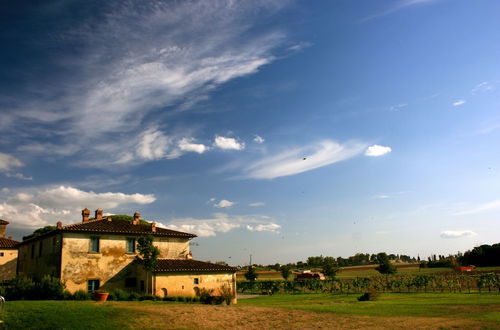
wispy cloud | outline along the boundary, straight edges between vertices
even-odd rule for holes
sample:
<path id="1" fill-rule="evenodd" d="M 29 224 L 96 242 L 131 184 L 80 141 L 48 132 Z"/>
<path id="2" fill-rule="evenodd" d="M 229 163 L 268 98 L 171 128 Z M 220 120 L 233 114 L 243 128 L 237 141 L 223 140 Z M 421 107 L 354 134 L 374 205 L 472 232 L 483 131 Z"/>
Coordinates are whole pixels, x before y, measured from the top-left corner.
<path id="1" fill-rule="evenodd" d="M 452 105 L 456 107 L 456 106 L 460 106 L 466 103 L 466 101 L 464 100 L 458 100 L 452 103 Z"/>
<path id="2" fill-rule="evenodd" d="M 472 95 L 480 94 L 481 93 L 491 91 L 495 89 L 494 85 L 486 81 L 482 82 L 473 87 L 470 92 L 471 92 Z"/>
<path id="3" fill-rule="evenodd" d="M 258 207 L 263 206 L 266 204 L 263 202 L 255 202 L 247 204 L 252 207 Z"/>
<path id="4" fill-rule="evenodd" d="M 406 103 L 401 103 L 394 105 L 390 107 L 390 110 L 393 111 L 399 111 L 404 108 L 408 106 L 408 104 Z"/>
<path id="5" fill-rule="evenodd" d="M 480 213 L 490 211 L 500 210 L 500 200 L 495 200 L 490 202 L 481 204 L 475 207 L 465 210 L 453 213 L 456 215 L 467 215 Z"/>
<path id="6" fill-rule="evenodd" d="M 426 3 L 430 3 L 440 1 L 438 0 L 400 0 L 398 1 L 397 1 L 391 6 L 374 14 L 368 16 L 361 19 L 360 22 L 364 22 L 385 16 L 396 12 L 409 7 Z"/>
<path id="7" fill-rule="evenodd" d="M 13 156 L 3 153 L 0 152 L 0 172 L 5 172 L 9 171 L 14 168 L 24 166 L 24 165 L 20 160 Z"/>
<path id="8" fill-rule="evenodd" d="M 447 231 L 443 231 L 440 233 L 440 237 L 446 239 L 450 239 L 468 237 L 475 236 L 478 234 L 470 230 L 463 230 L 459 231 L 449 230 Z"/>
<path id="9" fill-rule="evenodd" d="M 265 139 L 262 137 L 258 135 L 256 135 L 253 140 L 255 142 L 261 144 L 265 142 Z"/>
<path id="10" fill-rule="evenodd" d="M 153 203 L 156 199 L 154 195 L 148 194 L 127 194 L 119 192 L 112 192 L 98 193 L 91 191 L 86 191 L 67 186 L 53 187 L 55 188 L 41 189 L 35 188 L 22 191 L 16 193 L 9 191 L 10 196 L 0 203 L 0 213 L 5 219 L 9 219 L 14 227 L 18 228 L 44 226 L 50 224 L 54 224 L 56 220 L 60 220 L 67 224 L 70 223 L 78 222 L 80 213 L 83 208 L 87 207 L 92 209 L 103 208 L 110 210 L 115 208 L 132 204 L 148 204 Z"/>
<path id="11" fill-rule="evenodd" d="M 92 160 L 107 158 L 127 165 L 133 154 L 122 151 L 134 141 L 142 141 L 135 155 L 142 161 L 151 161 L 165 157 L 174 159 L 179 153 L 170 153 L 175 137 L 157 128 L 157 122 L 181 110 L 185 110 L 200 100 L 206 100 L 211 91 L 230 80 L 255 73 L 263 66 L 276 60 L 275 51 L 285 44 L 286 34 L 279 29 L 252 30 L 257 21 L 280 10 L 287 1 L 225 2 L 190 1 L 186 2 L 114 2 L 104 7 L 106 11 L 75 26 L 72 31 L 58 32 L 58 49 L 81 49 L 79 58 L 69 53 L 58 54 L 56 63 L 46 63 L 53 66 L 53 72 L 69 72 L 66 76 L 46 77 L 52 82 L 45 85 L 42 79 L 30 82 L 25 90 L 37 90 L 36 98 L 28 94 L 15 98 L 0 94 L 0 104 L 4 108 L 2 129 L 22 133 L 25 150 L 33 150 L 37 145 L 35 132 L 42 132 L 53 139 L 50 143 L 60 148 L 46 148 L 44 153 L 52 153 L 60 157 L 71 155 L 85 158 L 87 166 L 100 166 Z M 203 153 L 202 145 L 184 141 L 175 150 Z M 73 47 L 65 48 L 65 41 Z M 192 136 L 176 136 L 191 139 Z"/>
<path id="12" fill-rule="evenodd" d="M 247 215 L 233 216 L 223 213 L 215 213 L 211 218 L 203 219 L 188 218 L 174 219 L 161 225 L 167 228 L 193 233 L 204 237 L 215 236 L 219 233 L 226 233 L 236 229 L 243 228 L 250 231 L 266 231 L 277 232 L 281 226 L 275 223 L 273 219 L 266 216 L 252 215 Z"/>
<path id="13" fill-rule="evenodd" d="M 280 177 L 294 175 L 312 170 L 339 162 L 353 157 L 361 153 L 365 145 L 358 143 L 349 143 L 341 144 L 332 140 L 325 140 L 316 143 L 282 152 L 274 156 L 264 158 L 251 164 L 244 169 L 245 176 L 249 178 L 260 179 L 272 179 Z"/>
<path id="14" fill-rule="evenodd" d="M 227 208 L 231 207 L 236 203 L 228 200 L 223 199 L 218 202 L 214 203 L 213 206 L 217 208 Z"/>
<path id="15" fill-rule="evenodd" d="M 376 144 L 371 146 L 366 149 L 365 154 L 367 156 L 376 157 L 384 155 L 391 152 L 392 151 L 391 147 L 378 145 L 377 146 Z"/>

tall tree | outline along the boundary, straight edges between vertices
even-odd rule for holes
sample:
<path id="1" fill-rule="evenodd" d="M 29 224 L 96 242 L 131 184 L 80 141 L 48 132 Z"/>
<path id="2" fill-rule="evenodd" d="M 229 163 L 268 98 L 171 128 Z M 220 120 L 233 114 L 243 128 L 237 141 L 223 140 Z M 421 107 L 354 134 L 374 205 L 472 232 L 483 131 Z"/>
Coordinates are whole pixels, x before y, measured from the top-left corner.
<path id="1" fill-rule="evenodd" d="M 138 243 L 137 247 L 139 254 L 135 258 L 136 261 L 141 264 L 146 272 L 146 292 L 149 293 L 149 274 L 154 270 L 157 265 L 157 260 L 160 254 L 159 249 L 152 244 L 154 239 L 152 235 L 148 235 L 146 236 L 142 236 L 138 239 Z"/>
<path id="2" fill-rule="evenodd" d="M 291 268 L 289 266 L 285 265 L 281 266 L 280 270 L 282 277 L 286 280 L 290 277 L 291 273 Z"/>
<path id="3" fill-rule="evenodd" d="M 386 253 L 380 253 L 378 254 L 377 255 L 377 260 L 379 264 L 379 266 L 375 268 L 379 273 L 388 275 L 397 273 L 397 269 L 389 260 L 389 258 Z"/>

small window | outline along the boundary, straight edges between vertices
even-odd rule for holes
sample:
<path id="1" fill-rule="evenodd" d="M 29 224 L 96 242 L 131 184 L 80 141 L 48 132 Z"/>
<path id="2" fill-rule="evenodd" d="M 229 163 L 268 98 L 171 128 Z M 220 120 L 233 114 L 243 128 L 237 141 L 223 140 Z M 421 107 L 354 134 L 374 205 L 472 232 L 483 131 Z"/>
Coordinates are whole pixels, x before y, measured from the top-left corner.
<path id="1" fill-rule="evenodd" d="M 42 256 L 43 248 L 43 241 L 40 241 L 39 243 L 39 247 L 38 256 L 40 257 Z"/>
<path id="2" fill-rule="evenodd" d="M 137 279 L 135 278 L 126 278 L 125 281 L 125 287 L 130 288 L 135 288 L 137 285 Z"/>
<path id="3" fill-rule="evenodd" d="M 135 239 L 133 238 L 127 238 L 126 241 L 126 249 L 127 253 L 135 253 Z"/>
<path id="4" fill-rule="evenodd" d="M 100 281 L 98 280 L 88 280 L 88 292 L 93 292 L 99 289 L 100 285 Z"/>
<path id="5" fill-rule="evenodd" d="M 34 259 L 35 255 L 35 245 L 33 245 L 35 244 L 31 245 L 31 259 Z"/>
<path id="6" fill-rule="evenodd" d="M 199 278 L 194 278 L 194 283 L 195 285 L 199 284 Z"/>
<path id="7" fill-rule="evenodd" d="M 3 257 L 4 256 L 4 252 L 0 252 L 0 257 Z"/>
<path id="8" fill-rule="evenodd" d="M 90 240 L 90 244 L 89 251 L 94 253 L 99 252 L 99 237 L 91 237 Z"/>

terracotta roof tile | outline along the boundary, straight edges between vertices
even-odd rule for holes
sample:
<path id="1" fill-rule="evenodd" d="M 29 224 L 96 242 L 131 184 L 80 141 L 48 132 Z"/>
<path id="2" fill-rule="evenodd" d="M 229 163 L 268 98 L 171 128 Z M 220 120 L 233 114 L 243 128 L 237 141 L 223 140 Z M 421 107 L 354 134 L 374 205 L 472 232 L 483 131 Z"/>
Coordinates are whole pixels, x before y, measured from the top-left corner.
<path id="1" fill-rule="evenodd" d="M 0 219 L 0 225 L 7 225 L 10 223 L 4 220 Z"/>
<path id="2" fill-rule="evenodd" d="M 216 264 L 196 260 L 188 259 L 158 259 L 158 263 L 156 269 L 155 267 L 155 272 L 190 272 L 194 271 L 211 272 L 236 272 L 237 268 L 234 267 Z"/>
<path id="3" fill-rule="evenodd" d="M 0 238 L 0 248 L 13 248 L 20 242 L 13 240 L 5 238 Z"/>
<path id="4" fill-rule="evenodd" d="M 60 230 L 64 232 L 80 232 L 103 233 L 113 233 L 134 234 L 145 235 L 149 234 L 155 236 L 175 237 L 194 238 L 196 235 L 188 233 L 157 227 L 155 232 L 152 231 L 152 226 L 141 224 L 135 225 L 126 221 L 118 220 L 109 221 L 106 219 L 101 220 L 93 220 L 65 226 Z"/>

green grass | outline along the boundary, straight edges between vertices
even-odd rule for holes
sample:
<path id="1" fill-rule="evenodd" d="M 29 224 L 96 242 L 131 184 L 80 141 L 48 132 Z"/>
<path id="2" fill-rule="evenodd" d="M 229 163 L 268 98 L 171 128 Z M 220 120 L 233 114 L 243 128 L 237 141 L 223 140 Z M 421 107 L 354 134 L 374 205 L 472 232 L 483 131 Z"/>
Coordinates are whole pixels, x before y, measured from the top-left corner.
<path id="1" fill-rule="evenodd" d="M 12 301 L 6 303 L 6 309 L 4 315 L 0 318 L 5 322 L 0 325 L 0 329 L 98 329 L 121 328 L 128 328 L 130 312 L 125 309 L 121 309 L 110 305 L 88 301 Z"/>
<path id="2" fill-rule="evenodd" d="M 456 318 L 498 322 L 500 327 L 500 293 L 468 294 L 418 293 L 409 294 L 388 293 L 380 296 L 379 300 L 362 302 L 357 301 L 358 294 L 333 295 L 329 294 L 280 294 L 272 296 L 265 296 L 240 301 L 239 304 L 245 306 L 254 306 L 280 308 L 350 315 L 379 316 L 386 317 L 451 317 Z"/>

